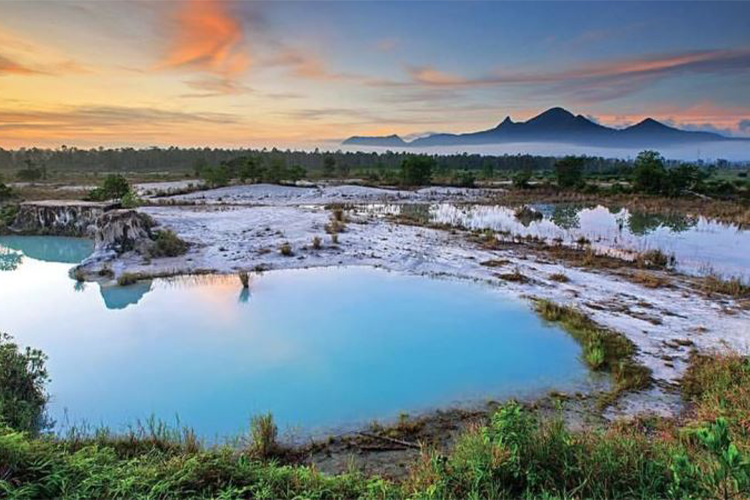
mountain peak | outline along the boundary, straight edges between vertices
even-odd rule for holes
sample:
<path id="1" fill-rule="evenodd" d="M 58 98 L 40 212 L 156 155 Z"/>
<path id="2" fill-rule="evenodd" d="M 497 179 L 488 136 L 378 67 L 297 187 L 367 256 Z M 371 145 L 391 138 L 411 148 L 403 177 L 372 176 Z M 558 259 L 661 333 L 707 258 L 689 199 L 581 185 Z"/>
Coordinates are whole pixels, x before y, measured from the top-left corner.
<path id="1" fill-rule="evenodd" d="M 545 117 L 566 118 L 571 118 L 575 116 L 572 113 L 565 109 L 561 107 L 553 107 L 543 112 L 535 118 Z"/>
<path id="2" fill-rule="evenodd" d="M 510 116 L 506 116 L 505 119 L 495 128 L 499 128 L 505 126 L 513 125 L 514 123 Z"/>
<path id="3" fill-rule="evenodd" d="M 652 118 L 649 117 L 644 119 L 636 124 L 628 128 L 632 129 L 647 130 L 657 130 L 672 129 L 672 128 Z"/>
<path id="4" fill-rule="evenodd" d="M 563 108 L 559 107 L 553 107 L 532 118 L 525 123 L 530 124 L 540 124 L 552 126 L 575 120 L 575 116 L 571 113 Z"/>
<path id="5" fill-rule="evenodd" d="M 659 122 L 651 118 L 647 118 L 636 124 L 623 129 L 615 129 L 601 125 L 583 115 L 575 115 L 561 107 L 553 107 L 524 122 L 515 122 L 508 116 L 493 129 L 458 134 L 440 133 L 420 137 L 408 142 L 396 135 L 376 137 L 351 137 L 343 143 L 371 146 L 400 147 L 422 147 L 534 142 L 549 142 L 611 147 L 658 147 L 673 144 L 681 144 L 704 141 L 730 140 L 722 135 L 706 132 L 685 131 Z"/>

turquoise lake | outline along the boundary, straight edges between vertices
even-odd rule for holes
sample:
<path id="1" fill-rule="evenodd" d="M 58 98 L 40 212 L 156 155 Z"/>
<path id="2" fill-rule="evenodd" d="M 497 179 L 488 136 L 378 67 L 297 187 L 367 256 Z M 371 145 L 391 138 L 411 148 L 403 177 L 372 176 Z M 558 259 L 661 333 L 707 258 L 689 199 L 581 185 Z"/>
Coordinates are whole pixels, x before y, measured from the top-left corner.
<path id="1" fill-rule="evenodd" d="M 205 438 L 222 438 L 244 432 L 252 415 L 270 410 L 281 428 L 313 433 L 395 418 L 401 412 L 417 413 L 447 406 L 477 404 L 489 399 L 530 396 L 547 390 L 583 390 L 594 382 L 580 359 L 580 346 L 560 329 L 546 324 L 531 311 L 529 305 L 483 285 L 398 274 L 370 268 L 336 268 L 269 272 L 253 278 L 249 291 L 243 291 L 237 276 L 188 278 L 142 282 L 132 286 L 101 288 L 97 283 L 78 284 L 67 275 L 71 266 L 92 251 L 90 241 L 48 237 L 0 237 L 0 330 L 12 334 L 21 345 L 41 348 L 49 357 L 51 412 L 59 430 L 81 421 L 123 431 L 128 423 L 154 416 L 173 423 L 176 416 Z"/>

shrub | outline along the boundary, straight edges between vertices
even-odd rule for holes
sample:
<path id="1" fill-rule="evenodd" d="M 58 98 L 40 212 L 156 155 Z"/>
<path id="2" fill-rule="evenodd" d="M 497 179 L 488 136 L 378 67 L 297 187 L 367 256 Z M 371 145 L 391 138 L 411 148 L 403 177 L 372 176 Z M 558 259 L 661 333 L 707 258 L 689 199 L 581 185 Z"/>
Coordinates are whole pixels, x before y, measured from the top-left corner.
<path id="1" fill-rule="evenodd" d="M 112 174 L 105 178 L 101 186 L 89 191 L 87 198 L 94 201 L 102 201 L 114 199 L 121 199 L 131 192 L 131 188 L 129 182 L 123 176 Z"/>
<path id="2" fill-rule="evenodd" d="M 19 210 L 17 205 L 9 205 L 0 207 L 0 229 L 11 226 L 15 220 Z"/>
<path id="3" fill-rule="evenodd" d="M 287 257 L 292 256 L 293 256 L 293 252 L 291 246 L 288 242 L 286 242 L 281 245 L 279 250 L 281 254 L 282 255 Z"/>
<path id="4" fill-rule="evenodd" d="M 143 205 L 143 201 L 136 193 L 130 190 L 122 197 L 121 202 L 122 207 L 130 209 Z"/>
<path id="5" fill-rule="evenodd" d="M 320 250 L 322 247 L 322 241 L 320 237 L 316 236 L 312 238 L 312 248 L 316 250 Z"/>
<path id="6" fill-rule="evenodd" d="M 269 412 L 264 415 L 256 416 L 251 419 L 250 429 L 251 439 L 251 452 L 256 456 L 260 458 L 270 458 L 278 448 L 277 439 L 278 430 L 273 420 L 273 415 Z"/>
<path id="7" fill-rule="evenodd" d="M 549 276 L 549 279 L 556 282 L 565 283 L 569 282 L 570 280 L 568 276 L 561 272 L 557 273 L 554 273 Z"/>
<path id="8" fill-rule="evenodd" d="M 50 380 L 45 365 L 47 358 L 41 350 L 27 348 L 22 352 L 11 336 L 5 333 L 0 333 L 0 423 L 20 431 L 35 434 L 47 427 L 50 423 L 46 416 L 45 408 L 48 398 L 44 385 Z"/>
<path id="9" fill-rule="evenodd" d="M 512 180 L 513 186 L 518 188 L 525 189 L 530 187 L 529 183 L 530 179 L 531 181 L 532 173 L 530 169 L 524 169 L 513 174 Z"/>
<path id="10" fill-rule="evenodd" d="M 14 196 L 14 193 L 12 189 L 8 186 L 1 182 L 0 183 L 0 202 L 6 201 Z"/>
<path id="11" fill-rule="evenodd" d="M 163 257 L 175 257 L 185 254 L 189 248 L 189 244 L 180 238 L 171 230 L 167 229 L 163 229 L 154 233 L 154 244 L 149 253 L 150 257 L 156 258 Z"/>
<path id="12" fill-rule="evenodd" d="M 476 177 L 474 173 L 470 171 L 466 170 L 462 170 L 454 173 L 451 180 L 451 184 L 455 186 L 469 188 L 475 187 Z"/>

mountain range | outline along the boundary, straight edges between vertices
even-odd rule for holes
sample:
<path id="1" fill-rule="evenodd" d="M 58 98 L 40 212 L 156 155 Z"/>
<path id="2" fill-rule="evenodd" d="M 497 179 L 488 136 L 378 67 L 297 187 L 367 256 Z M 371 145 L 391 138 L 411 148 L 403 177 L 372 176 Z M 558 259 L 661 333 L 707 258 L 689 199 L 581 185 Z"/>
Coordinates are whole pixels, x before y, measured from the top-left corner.
<path id="1" fill-rule="evenodd" d="M 497 144 L 502 143 L 565 143 L 585 146 L 634 148 L 682 145 L 705 142 L 740 140 L 748 140 L 728 137 L 716 133 L 696 131 L 687 131 L 668 126 L 651 118 L 647 118 L 636 124 L 625 128 L 619 129 L 602 126 L 581 115 L 575 115 L 559 106 L 548 110 L 524 122 L 515 122 L 508 116 L 500 124 L 491 129 L 475 132 L 458 134 L 444 133 L 435 133 L 407 142 L 397 135 L 379 136 L 354 136 L 343 141 L 343 145 L 353 145 L 387 147 L 418 147 Z"/>

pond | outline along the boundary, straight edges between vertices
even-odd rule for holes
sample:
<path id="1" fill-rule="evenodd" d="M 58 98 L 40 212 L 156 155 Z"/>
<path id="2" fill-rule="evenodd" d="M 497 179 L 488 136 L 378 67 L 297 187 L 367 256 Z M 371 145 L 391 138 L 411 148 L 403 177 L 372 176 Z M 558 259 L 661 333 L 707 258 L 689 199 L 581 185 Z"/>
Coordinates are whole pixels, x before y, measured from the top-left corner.
<path id="1" fill-rule="evenodd" d="M 243 433 L 251 415 L 271 410 L 279 426 L 311 433 L 395 418 L 402 411 L 415 413 L 446 406 L 482 403 L 488 398 L 523 397 L 551 389 L 586 390 L 594 381 L 580 360 L 580 348 L 565 332 L 540 320 L 527 305 L 485 285 L 397 274 L 371 268 L 352 267 L 269 272 L 253 278 L 249 290 L 243 290 L 237 276 L 201 277 L 143 282 L 127 287 L 101 287 L 97 284 L 78 284 L 68 276 L 71 258 L 90 251 L 90 243 L 66 238 L 0 238 L 0 259 L 5 262 L 0 273 L 0 330 L 13 334 L 20 344 L 41 348 L 49 355 L 51 414 L 59 428 L 82 421 L 123 431 L 124 425 L 153 416 L 173 422 L 176 415 L 203 437 L 213 439 Z"/>
<path id="2" fill-rule="evenodd" d="M 590 241 L 595 249 L 602 251 L 617 250 L 636 252 L 657 249 L 675 257 L 678 270 L 694 275 L 717 274 L 727 277 L 740 277 L 750 281 L 750 231 L 704 218 L 677 214 L 655 214 L 629 210 L 621 207 L 596 205 L 588 206 L 569 204 L 532 204 L 527 211 L 516 213 L 515 208 L 498 205 L 463 205 L 443 203 L 428 205 L 369 205 L 360 209 L 374 214 L 407 215 L 413 218 L 470 229 L 489 229 L 507 232 L 514 235 L 539 237 L 551 242 L 557 238 L 571 245 L 582 237 Z"/>

